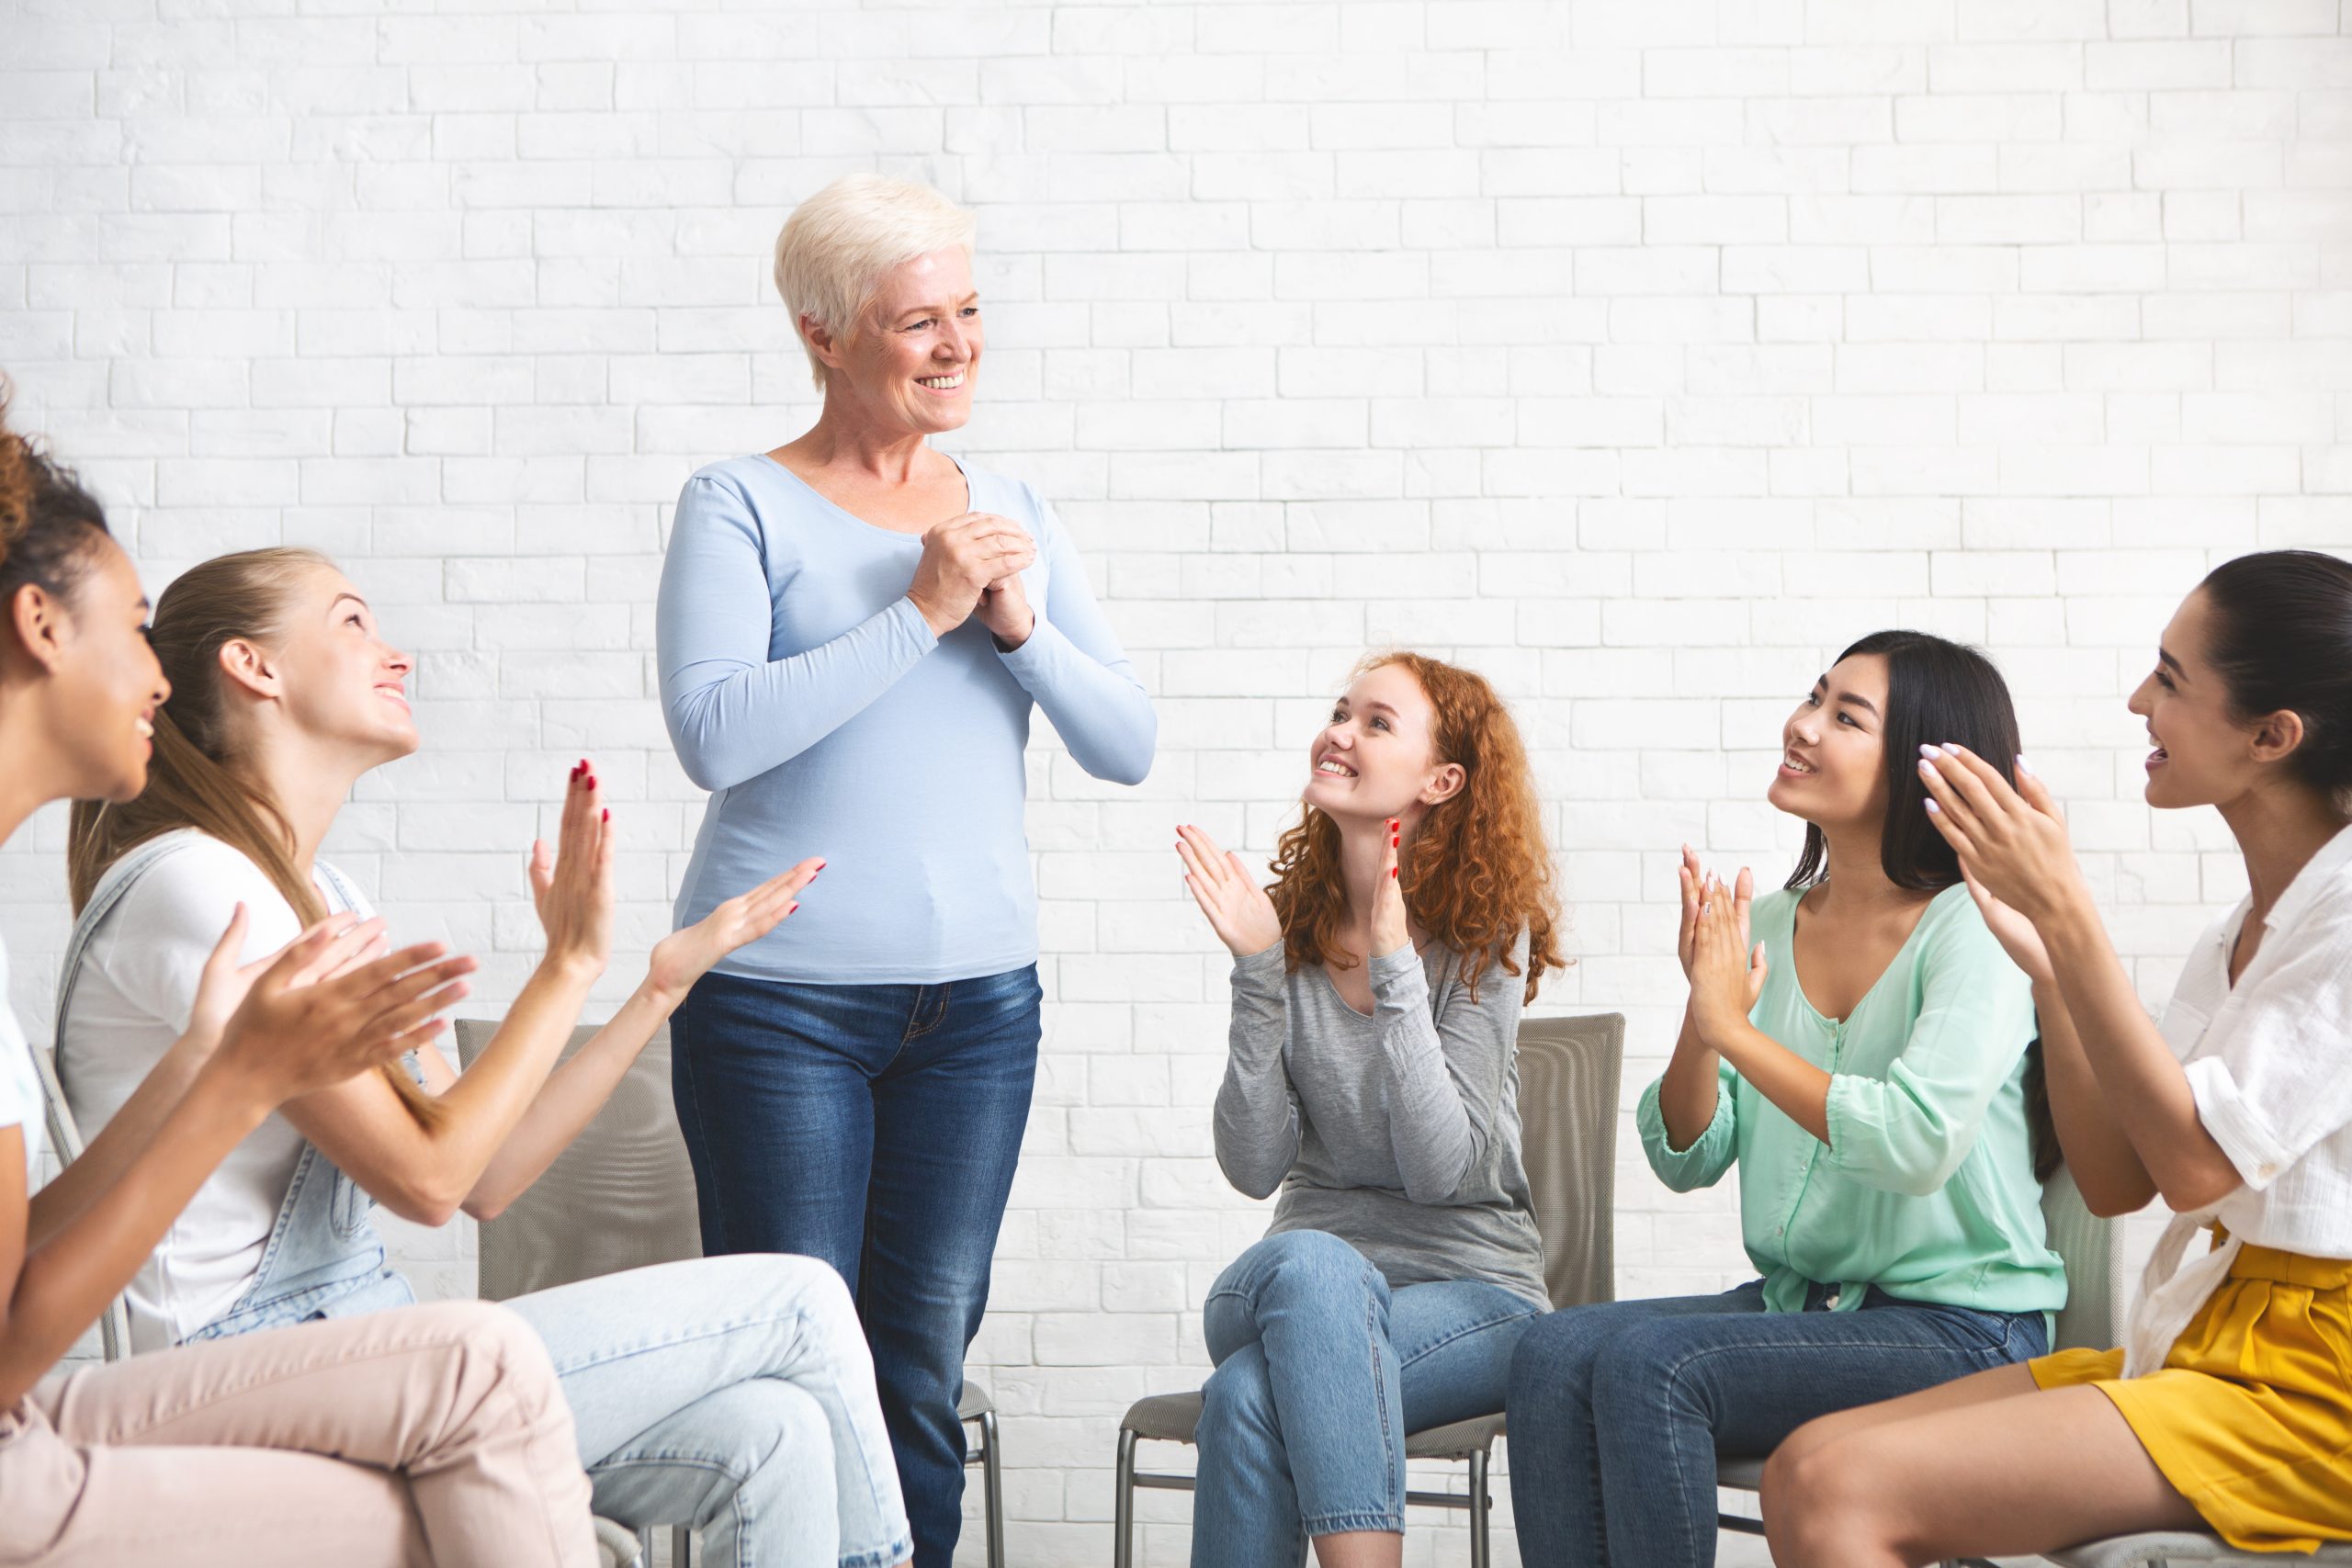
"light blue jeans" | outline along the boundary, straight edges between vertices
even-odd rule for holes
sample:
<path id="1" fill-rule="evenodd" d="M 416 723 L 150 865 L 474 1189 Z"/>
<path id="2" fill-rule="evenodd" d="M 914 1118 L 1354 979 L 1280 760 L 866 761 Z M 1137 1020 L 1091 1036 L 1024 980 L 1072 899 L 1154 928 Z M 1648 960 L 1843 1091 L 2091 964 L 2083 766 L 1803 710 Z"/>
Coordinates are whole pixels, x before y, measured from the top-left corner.
<path id="1" fill-rule="evenodd" d="M 1213 1284 L 1204 1314 L 1207 1347 L 1217 1366 L 1204 1388 L 1192 1554 L 1194 1568 L 1298 1568 L 1311 1537 L 1354 1530 L 1404 1530 L 1407 1432 L 1501 1411 L 1518 1337 L 1547 1308 L 1498 1285 L 1464 1280 L 1394 1287 L 1352 1245 L 1329 1233 L 1304 1230 L 1272 1235 L 1247 1250 Z"/>
<path id="2" fill-rule="evenodd" d="M 504 1303 L 537 1329 L 562 1382 L 598 1513 L 633 1527 L 688 1523 L 702 1533 L 703 1561 L 716 1568 L 885 1568 L 905 1561 L 911 1548 L 899 1485 L 862 1330 L 845 1284 L 829 1265 L 799 1256 L 748 1255 L 678 1262 L 613 1274 L 515 1298 Z"/>

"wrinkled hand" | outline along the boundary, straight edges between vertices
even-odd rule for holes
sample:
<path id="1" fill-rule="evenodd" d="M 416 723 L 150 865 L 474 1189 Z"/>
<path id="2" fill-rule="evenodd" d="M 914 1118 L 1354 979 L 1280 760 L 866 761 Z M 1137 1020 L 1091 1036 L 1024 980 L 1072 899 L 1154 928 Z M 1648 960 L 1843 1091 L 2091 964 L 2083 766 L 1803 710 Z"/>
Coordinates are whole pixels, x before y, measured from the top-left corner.
<path id="1" fill-rule="evenodd" d="M 1749 908 L 1752 897 L 1753 874 L 1745 867 L 1730 887 L 1712 876 L 1701 888 L 1701 899 L 1693 927 L 1690 1004 L 1692 1021 L 1702 1039 L 1712 1046 L 1729 1030 L 1745 1021 L 1759 995 L 1770 969 L 1761 942 L 1749 946 Z"/>
<path id="2" fill-rule="evenodd" d="M 1401 891 L 1400 864 L 1401 821 L 1393 818 L 1385 823 L 1387 839 L 1381 867 L 1385 874 L 1376 878 L 1373 915 L 1373 955 L 1385 958 L 1408 949 L 1411 942 L 1408 910 Z"/>
<path id="3" fill-rule="evenodd" d="M 935 525 L 922 535 L 922 550 L 907 593 L 936 637 L 944 637 L 972 616 L 992 587 L 1006 592 L 1000 585 L 1034 564 L 1036 555 L 1035 542 L 1018 524 L 996 514 L 972 512 Z M 1031 618 L 1024 596 L 1017 602 L 1006 600 L 1001 615 L 1005 626 L 990 623 L 990 631 L 1010 642 L 1026 639 Z"/>
<path id="4" fill-rule="evenodd" d="M 1955 851 L 1972 887 L 2030 921 L 2038 921 L 2082 886 L 2081 873 L 2056 801 L 2040 777 L 2020 768 L 2015 788 L 1992 765 L 1964 748 L 1924 748 L 1919 768 L 1929 796 L 1927 807 L 1931 821 Z M 2030 974 L 2036 972 L 2011 948 L 2012 956 Z"/>
<path id="5" fill-rule="evenodd" d="M 353 936 L 321 925 L 293 942 L 261 973 L 225 1025 L 214 1065 L 244 1075 L 273 1105 L 338 1083 L 391 1061 L 429 1041 L 443 1025 L 436 1015 L 469 993 L 460 977 L 478 967 L 471 956 L 447 957 L 442 942 L 422 943 L 335 975 L 321 973 L 344 960 L 334 951 Z"/>
<path id="6" fill-rule="evenodd" d="M 1186 868 L 1185 884 L 1216 935 L 1236 957 L 1245 957 L 1269 950 L 1283 941 L 1280 918 L 1266 892 L 1257 884 L 1238 854 L 1221 850 L 1202 828 L 1181 824 L 1176 848 Z"/>
<path id="7" fill-rule="evenodd" d="M 597 778 L 584 758 L 569 775 L 560 828 L 558 849 L 552 853 L 544 840 L 533 840 L 528 875 L 538 917 L 548 938 L 547 962 L 600 974 L 611 950 L 614 898 L 612 870 L 613 839 L 609 810 L 601 807 Z"/>
<path id="8" fill-rule="evenodd" d="M 311 985 L 380 956 L 387 945 L 381 917 L 357 921 L 348 914 L 332 915 L 311 927 L 287 946 L 249 964 L 239 963 L 249 921 L 245 904 L 237 903 L 229 923 L 203 967 L 181 1045 L 206 1055 L 218 1045 L 227 1024 L 259 977 L 297 945 L 323 934 L 329 939 L 312 950 L 309 962 L 289 976 L 290 986 Z"/>
<path id="9" fill-rule="evenodd" d="M 672 933 L 654 946 L 649 965 L 648 985 L 665 1004 L 673 1008 L 703 976 L 726 955 L 768 934 L 798 908 L 797 896 L 824 866 L 825 861 L 812 856 L 747 892 L 720 903 L 700 921 Z"/>

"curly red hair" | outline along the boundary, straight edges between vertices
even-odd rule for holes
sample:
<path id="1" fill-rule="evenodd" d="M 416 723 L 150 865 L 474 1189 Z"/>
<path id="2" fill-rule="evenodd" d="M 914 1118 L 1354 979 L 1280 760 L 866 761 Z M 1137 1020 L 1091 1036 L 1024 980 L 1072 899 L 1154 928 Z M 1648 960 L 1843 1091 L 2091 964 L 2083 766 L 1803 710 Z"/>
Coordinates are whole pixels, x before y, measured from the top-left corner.
<path id="1" fill-rule="evenodd" d="M 1479 976 L 1494 963 L 1513 976 L 1522 973 L 1512 951 L 1522 931 L 1528 938 L 1524 998 L 1532 1002 L 1546 972 L 1567 965 L 1556 944 L 1561 917 L 1555 867 L 1525 749 L 1516 723 L 1488 682 L 1475 672 L 1410 651 L 1370 655 L 1355 669 L 1354 677 L 1394 664 L 1410 672 L 1435 709 L 1433 741 L 1438 761 L 1460 764 L 1466 777 L 1462 790 L 1430 809 L 1405 853 L 1398 874 L 1411 916 L 1433 938 L 1461 955 L 1463 976 L 1475 997 Z M 1309 805 L 1299 822 L 1282 833 L 1271 868 L 1276 876 L 1268 893 L 1282 920 L 1288 969 L 1347 957 L 1340 938 L 1347 909 L 1337 822 Z"/>

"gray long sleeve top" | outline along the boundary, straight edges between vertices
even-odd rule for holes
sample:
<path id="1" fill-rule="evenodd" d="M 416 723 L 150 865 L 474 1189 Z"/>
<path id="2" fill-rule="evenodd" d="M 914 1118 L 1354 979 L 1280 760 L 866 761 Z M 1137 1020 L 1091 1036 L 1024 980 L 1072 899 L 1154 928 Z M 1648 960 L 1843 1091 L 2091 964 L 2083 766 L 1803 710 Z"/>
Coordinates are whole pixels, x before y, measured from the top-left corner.
<path id="1" fill-rule="evenodd" d="M 1356 1246 L 1394 1286 L 1459 1279 L 1488 1281 L 1545 1303 L 1542 1252 L 1521 1157 L 1515 1046 L 1524 979 L 1490 964 L 1474 1000 L 1459 976 L 1459 955 L 1439 945 L 1370 960 L 1374 1012 L 1367 1017 L 1344 1001 L 1319 964 L 1287 974 L 1281 943 L 1234 964 L 1228 1065 L 1216 1104 L 1214 1125 L 1218 1164 L 1234 1187 L 1254 1198 L 1282 1190 L 1270 1232 L 1323 1229 Z M 1524 968 L 1524 938 L 1514 952 Z"/>

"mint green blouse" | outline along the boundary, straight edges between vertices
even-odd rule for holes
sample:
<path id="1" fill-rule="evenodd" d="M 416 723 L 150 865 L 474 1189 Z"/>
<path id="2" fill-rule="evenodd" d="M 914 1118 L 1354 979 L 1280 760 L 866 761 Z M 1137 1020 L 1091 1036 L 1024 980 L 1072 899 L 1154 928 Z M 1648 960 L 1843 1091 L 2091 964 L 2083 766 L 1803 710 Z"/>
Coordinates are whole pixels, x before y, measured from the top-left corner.
<path id="1" fill-rule="evenodd" d="M 1810 1282 L 1833 1286 L 1838 1309 L 1859 1308 L 1867 1284 L 1899 1299 L 1993 1311 L 2056 1311 L 2067 1291 L 2061 1259 L 2048 1247 L 2031 1162 L 2022 1086 L 2025 1052 L 2035 1032 L 2030 984 L 1984 924 L 1963 885 L 1939 893 L 1887 969 L 1842 1022 L 1815 1010 L 1799 985 L 1792 944 L 1799 893 L 1775 890 L 1752 905 L 1751 931 L 1766 946 L 1770 970 L 1750 1020 L 1759 1031 L 1831 1075 L 1825 1145 L 1723 1063 L 1713 1120 L 1688 1149 L 1671 1148 L 1659 1111 L 1659 1081 L 1644 1091 L 1636 1114 L 1645 1153 L 1659 1179 L 1678 1192 L 1714 1184 L 1737 1162 L 1745 1251 L 1764 1280 L 1768 1310 L 1802 1311 Z"/>

